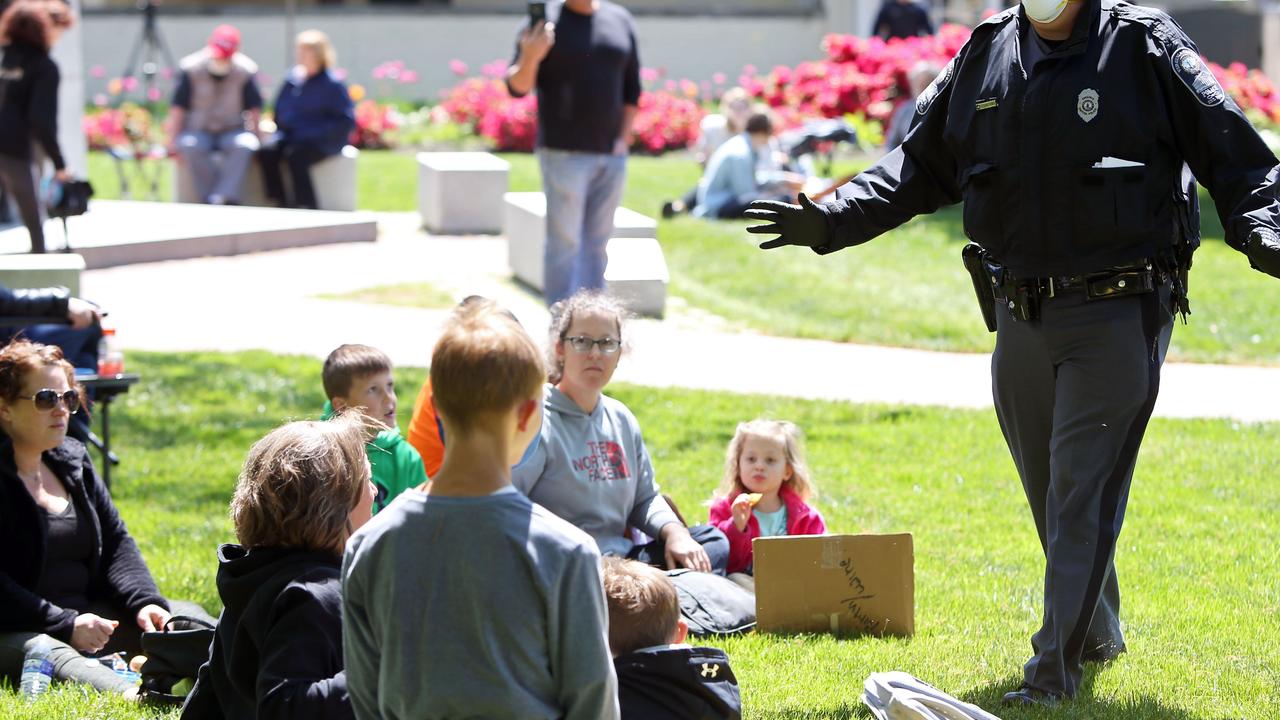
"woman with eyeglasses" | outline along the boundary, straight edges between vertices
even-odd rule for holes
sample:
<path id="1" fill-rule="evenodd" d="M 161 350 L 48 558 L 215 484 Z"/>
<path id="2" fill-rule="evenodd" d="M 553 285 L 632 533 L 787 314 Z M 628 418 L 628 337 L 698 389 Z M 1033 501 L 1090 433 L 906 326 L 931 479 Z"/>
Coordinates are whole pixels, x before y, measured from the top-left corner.
<path id="1" fill-rule="evenodd" d="M 623 350 L 624 309 L 613 299 L 596 291 L 583 291 L 553 305 L 548 352 L 551 369 L 546 393 L 542 431 L 533 454 L 513 471 L 513 484 L 536 502 L 594 537 L 602 554 L 625 557 L 668 569 L 684 568 L 723 574 L 728 558 L 729 543 L 721 531 L 707 524 L 688 529 L 660 492 L 637 419 L 623 403 L 602 393 L 615 372 Z M 651 538 L 645 543 L 635 543 L 627 532 L 632 527 Z"/>
<path id="2" fill-rule="evenodd" d="M 0 549 L 0 674 L 15 680 L 20 673 L 25 653 L 41 641 L 51 645 L 55 680 L 84 682 L 102 691 L 134 695 L 137 689 L 102 663 L 85 663 L 84 657 L 125 652 L 130 656 L 140 653 L 140 632 L 161 629 L 170 618 L 170 603 L 161 595 L 101 480 L 96 475 L 84 444 L 67 436 L 68 420 L 81 404 L 82 391 L 75 381 L 73 369 L 58 348 L 19 339 L 0 350 Z M 199 607 L 185 602 L 180 614 L 209 618 Z"/>

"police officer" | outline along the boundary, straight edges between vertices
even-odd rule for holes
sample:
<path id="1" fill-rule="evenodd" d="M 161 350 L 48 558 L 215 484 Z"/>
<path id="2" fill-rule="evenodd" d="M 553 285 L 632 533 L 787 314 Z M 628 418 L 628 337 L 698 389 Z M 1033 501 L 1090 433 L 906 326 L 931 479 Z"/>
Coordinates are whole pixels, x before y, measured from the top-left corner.
<path id="1" fill-rule="evenodd" d="M 995 304 L 987 309 L 997 338 L 992 360 L 993 392 L 998 418 L 1023 484 L 1046 557 L 1043 624 L 1032 640 L 1034 655 L 1025 665 L 1023 686 L 1003 697 L 1007 704 L 1043 704 L 1077 694 L 1084 662 L 1110 660 L 1126 649 L 1118 619 L 1119 594 L 1113 559 L 1137 452 L 1154 403 L 1175 313 L 1187 311 L 1185 273 L 1198 240 L 1198 209 L 1186 165 L 1213 196 L 1230 246 L 1246 254 L 1253 267 L 1280 278 L 1280 165 L 1233 101 L 1225 94 L 1184 32 L 1165 13 L 1115 0 L 1024 0 L 977 26 L 968 42 L 916 101 L 916 119 L 904 143 L 839 190 L 833 203 L 755 203 L 747 215 L 767 222 L 748 231 L 780 235 L 760 247 L 809 246 L 821 255 L 865 242 L 919 215 L 964 200 L 964 228 L 981 267 L 975 282 Z"/>

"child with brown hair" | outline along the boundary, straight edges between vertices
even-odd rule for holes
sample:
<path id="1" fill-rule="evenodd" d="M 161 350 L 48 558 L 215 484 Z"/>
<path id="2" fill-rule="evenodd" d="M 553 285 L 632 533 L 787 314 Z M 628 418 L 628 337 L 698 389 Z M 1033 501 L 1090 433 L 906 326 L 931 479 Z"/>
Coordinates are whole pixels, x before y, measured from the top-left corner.
<path id="1" fill-rule="evenodd" d="M 364 448 L 367 421 L 357 414 L 320 422 L 306 421 L 288 423 L 272 431 L 250 449 L 230 506 L 239 543 L 219 547 L 218 589 L 224 605 L 210 653 L 182 710 L 184 720 L 211 718 L 283 717 L 354 718 L 343 668 L 340 561 L 347 538 L 371 517 L 374 492 Z"/>
<path id="2" fill-rule="evenodd" d="M 352 701 L 360 717 L 610 720 L 618 717 L 615 673 L 609 660 L 605 609 L 597 548 L 589 536 L 533 503 L 511 485 L 511 469 L 538 435 L 545 370 L 538 348 L 518 324 L 490 301 L 458 308 L 437 343 L 430 363 L 433 399 L 449 442 L 429 494 L 410 489 L 352 538 L 344 563 L 344 638 Z"/>
<path id="3" fill-rule="evenodd" d="M 603 578 L 609 617 L 609 641 L 618 678 L 619 702 L 623 720 L 666 717 L 683 718 L 740 718 L 741 702 L 737 681 L 722 649 L 686 645 L 688 625 L 682 617 L 676 588 L 664 572 L 638 561 L 607 557 L 603 561 Z"/>
<path id="4" fill-rule="evenodd" d="M 804 457 L 801 434 L 798 427 L 788 421 L 756 420 L 739 424 L 727 451 L 723 478 L 710 511 L 710 521 L 727 536 L 730 546 L 728 572 L 751 572 L 753 538 L 785 535 L 819 535 L 827 532 L 821 513 L 806 503 L 815 492 Z"/>
<path id="5" fill-rule="evenodd" d="M 401 436 L 396 419 L 397 401 L 392 362 L 385 353 L 374 347 L 358 344 L 344 344 L 333 350 L 325 360 L 322 371 L 322 380 L 327 400 L 322 419 L 327 419 L 337 412 L 356 409 L 372 421 L 366 449 L 377 494 L 373 512 L 378 512 L 405 490 L 426 483 L 428 479 L 419 452 Z"/>

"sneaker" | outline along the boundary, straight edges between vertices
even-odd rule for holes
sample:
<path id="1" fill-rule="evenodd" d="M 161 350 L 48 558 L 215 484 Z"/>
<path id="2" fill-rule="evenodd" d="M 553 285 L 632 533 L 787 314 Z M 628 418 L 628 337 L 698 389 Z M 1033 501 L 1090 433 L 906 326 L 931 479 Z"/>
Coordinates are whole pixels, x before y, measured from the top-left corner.
<path id="1" fill-rule="evenodd" d="M 1049 707 L 1056 706 L 1062 698 L 1058 695 L 1023 684 L 1024 685 L 1017 690 L 1005 694 L 1000 703 L 1005 706 L 1036 706 Z"/>
<path id="2" fill-rule="evenodd" d="M 674 201 L 668 201 L 663 203 L 661 213 L 662 218 L 667 219 L 673 218 L 676 213 Z"/>

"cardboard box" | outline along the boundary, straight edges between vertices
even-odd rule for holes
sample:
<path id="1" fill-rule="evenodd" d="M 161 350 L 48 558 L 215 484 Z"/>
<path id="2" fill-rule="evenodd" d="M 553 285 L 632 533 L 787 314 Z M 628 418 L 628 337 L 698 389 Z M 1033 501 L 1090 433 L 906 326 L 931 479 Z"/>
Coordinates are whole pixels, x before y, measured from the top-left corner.
<path id="1" fill-rule="evenodd" d="M 766 632 L 805 632 L 843 634 L 910 635 L 914 633 L 914 560 L 912 535 L 904 534 L 869 535 L 792 536 L 756 538 L 753 543 L 758 630 Z"/>

